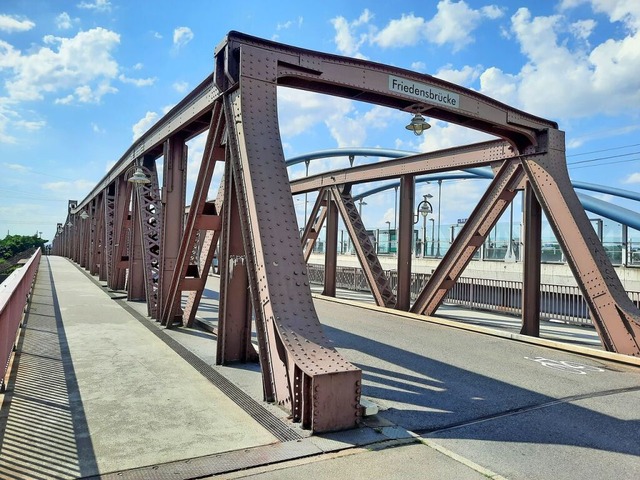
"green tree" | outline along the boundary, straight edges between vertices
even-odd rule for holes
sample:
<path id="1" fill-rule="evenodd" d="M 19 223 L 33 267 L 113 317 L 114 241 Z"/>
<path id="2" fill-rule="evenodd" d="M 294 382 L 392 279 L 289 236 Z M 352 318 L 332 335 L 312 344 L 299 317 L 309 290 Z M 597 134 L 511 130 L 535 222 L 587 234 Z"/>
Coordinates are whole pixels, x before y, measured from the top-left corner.
<path id="1" fill-rule="evenodd" d="M 35 247 L 43 247 L 49 241 L 41 238 L 36 235 L 31 236 L 11 235 L 7 235 L 4 239 L 0 240 L 0 259 L 8 259 L 18 254 Z"/>

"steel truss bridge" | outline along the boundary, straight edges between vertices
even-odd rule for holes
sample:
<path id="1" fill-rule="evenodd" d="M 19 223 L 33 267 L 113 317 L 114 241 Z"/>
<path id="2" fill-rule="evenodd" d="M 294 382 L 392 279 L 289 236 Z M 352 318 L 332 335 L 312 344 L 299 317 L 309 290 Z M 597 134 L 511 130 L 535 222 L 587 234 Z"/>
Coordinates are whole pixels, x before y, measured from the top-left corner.
<path id="1" fill-rule="evenodd" d="M 640 312 L 628 298 L 571 184 L 566 167 L 564 135 L 556 123 L 522 112 L 471 90 L 425 75 L 371 62 L 310 51 L 231 32 L 216 49 L 213 77 L 205 80 L 130 147 L 110 171 L 82 201 L 69 201 L 68 218 L 59 225 L 52 252 L 72 259 L 115 289 L 126 289 L 129 300 L 146 300 L 149 315 L 167 328 L 192 325 L 216 248 L 219 252 L 221 283 L 217 354 L 218 364 L 260 360 L 265 401 L 280 403 L 295 421 L 316 432 L 351 428 L 359 421 L 361 371 L 332 348 L 315 313 L 305 264 L 322 225 L 326 224 L 325 294 L 334 296 L 339 217 L 345 223 L 377 305 L 432 316 L 518 191 L 524 191 L 524 261 L 522 331 L 535 336 L 539 329 L 540 291 L 541 213 L 546 215 L 587 303 L 605 349 L 640 357 Z M 492 134 L 497 140 L 404 157 L 289 181 L 280 137 L 276 107 L 278 85 L 347 98 L 431 117 Z M 416 176 L 488 166 L 494 171 L 493 180 L 415 301 L 411 303 L 411 247 Z M 350 189 L 354 184 L 391 179 L 400 181 L 397 290 L 393 292 L 364 227 Z M 185 220 L 186 141 L 208 130 L 208 136 L 190 208 Z M 318 191 L 317 199 L 301 239 L 292 195 Z M 226 167 L 215 200 L 206 199 L 217 162 Z M 151 183 L 135 186 L 128 181 L 138 167 L 148 175 Z M 257 353 L 251 342 L 252 320 L 258 336 Z M 162 185 L 158 184 L 157 160 L 163 159 Z"/>

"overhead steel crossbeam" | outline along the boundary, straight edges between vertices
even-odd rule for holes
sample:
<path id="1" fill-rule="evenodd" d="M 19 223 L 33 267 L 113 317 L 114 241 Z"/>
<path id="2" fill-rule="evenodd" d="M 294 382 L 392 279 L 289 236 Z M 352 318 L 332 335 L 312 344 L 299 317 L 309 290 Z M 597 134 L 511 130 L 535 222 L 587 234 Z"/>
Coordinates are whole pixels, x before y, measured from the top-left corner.
<path id="1" fill-rule="evenodd" d="M 363 183 L 367 182 L 394 179 L 407 174 L 416 174 L 434 173 L 489 165 L 495 162 L 515 156 L 513 149 L 506 141 L 496 140 L 431 152 L 412 155 L 398 159 L 391 160 L 323 173 L 298 179 L 291 182 L 291 189 L 293 194 L 298 194 L 315 191 L 321 188 L 335 185 Z"/>
<path id="2" fill-rule="evenodd" d="M 540 207 L 548 217 L 586 299 L 607 349 L 639 356 L 640 315 L 625 293 L 567 178 L 563 136 L 555 123 L 524 113 L 470 90 L 432 77 L 376 63 L 305 50 L 231 32 L 215 51 L 214 83 L 204 82 L 128 150 L 112 170 L 81 203 L 70 202 L 69 215 L 56 240 L 55 251 L 86 263 L 89 248 L 99 262 L 107 262 L 108 283 L 121 289 L 127 271 L 129 297 L 159 298 L 155 313 L 167 328 L 182 316 L 182 292 L 192 292 L 181 322 L 189 324 L 203 290 L 211 258 L 219 240 L 221 286 L 217 362 L 249 361 L 254 355 L 250 332 L 255 320 L 265 399 L 275 401 L 291 412 L 292 419 L 317 432 L 352 428 L 359 420 L 361 371 L 344 359 L 333 347 L 324 334 L 313 305 L 305 258 L 325 215 L 331 232 L 330 255 L 336 257 L 337 214 L 345 220 L 362 262 L 375 269 L 375 252 L 363 237 L 364 227 L 349 192 L 352 184 L 382 178 L 401 178 L 397 308 L 408 309 L 415 174 L 491 165 L 497 174 L 490 188 L 429 283 L 412 309 L 423 313 L 436 307 L 520 187 L 531 192 L 524 221 L 532 239 L 540 234 L 532 225 Z M 289 183 L 278 126 L 277 86 L 298 88 L 390 107 L 462 125 L 503 139 L 361 167 Z M 209 132 L 193 198 L 180 242 L 166 224 L 185 210 L 181 188 L 185 171 L 174 164 L 184 161 L 183 142 L 208 128 Z M 161 205 L 148 210 L 158 230 L 144 231 L 145 207 L 157 204 L 157 196 L 144 201 L 140 193 L 132 196 L 127 177 L 132 165 L 142 163 L 148 167 L 163 153 L 174 169 L 163 177 Z M 314 190 L 324 191 L 301 240 L 292 194 Z M 539 252 L 525 245 L 528 260 L 524 296 L 532 306 L 538 296 Z M 71 220 L 88 205 L 98 211 L 107 211 L 99 218 L 106 224 L 90 230 L 71 227 Z M 216 202 L 206 201 L 215 163 L 225 161 L 225 179 Z M 145 261 L 164 277 L 160 287 L 143 282 Z M 384 280 L 372 278 L 380 293 L 380 303 L 391 305 L 394 299 Z M 527 322 L 534 322 L 539 313 L 528 311 Z M 158 250 L 158 262 L 143 253 Z M 102 255 L 98 245 L 113 249 Z M 200 260 L 192 254 L 202 245 Z"/>

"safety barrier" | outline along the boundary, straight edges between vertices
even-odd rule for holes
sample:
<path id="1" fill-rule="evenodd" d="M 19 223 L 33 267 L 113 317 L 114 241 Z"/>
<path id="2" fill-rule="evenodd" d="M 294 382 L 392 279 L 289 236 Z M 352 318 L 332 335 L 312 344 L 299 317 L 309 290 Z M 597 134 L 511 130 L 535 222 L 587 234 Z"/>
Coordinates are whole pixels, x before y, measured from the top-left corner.
<path id="1" fill-rule="evenodd" d="M 468 277 L 460 277 L 445 298 L 445 303 L 458 305 L 477 310 L 486 310 L 515 315 L 521 315 L 522 282 Z M 587 305 L 578 287 L 562 285 L 540 284 L 541 319 L 581 325 L 593 325 Z M 362 270 L 356 267 L 337 267 L 336 276 L 336 287 L 350 290 L 368 292 L 369 288 Z M 423 273 L 412 273 L 411 278 L 411 297 L 414 301 L 431 275 Z M 324 283 L 324 265 L 308 264 L 308 272 L 311 283 L 320 284 Z M 391 270 L 385 272 L 395 294 L 397 285 L 397 271 Z M 628 295 L 636 305 L 640 305 L 640 292 L 628 291 Z"/>
<path id="2" fill-rule="evenodd" d="M 41 256 L 41 251 L 39 248 L 31 257 L 24 266 L 14 271 L 0 286 L 0 393 L 6 388 L 4 382 L 12 353 L 16 344 L 18 333 L 35 279 Z"/>

